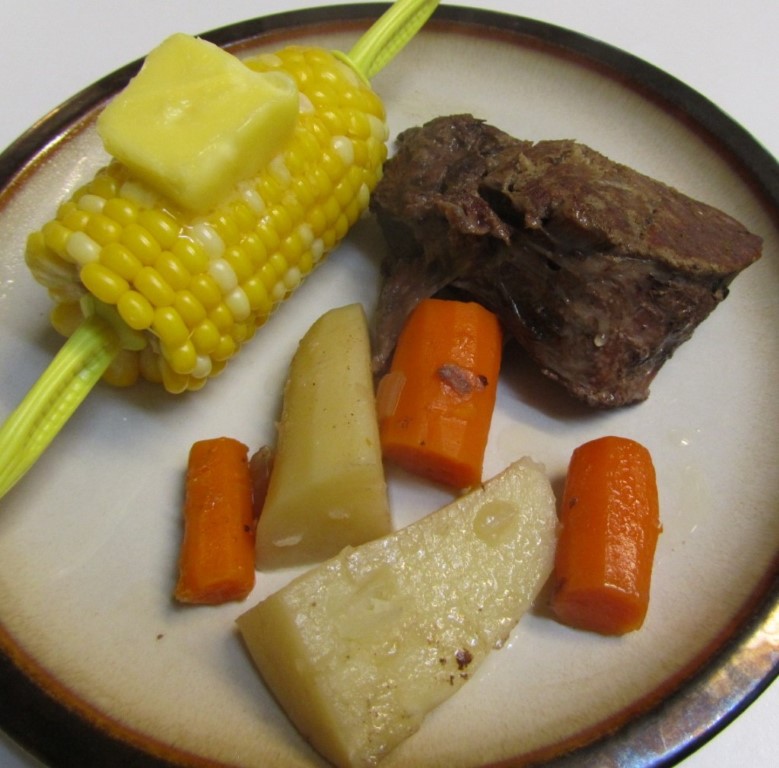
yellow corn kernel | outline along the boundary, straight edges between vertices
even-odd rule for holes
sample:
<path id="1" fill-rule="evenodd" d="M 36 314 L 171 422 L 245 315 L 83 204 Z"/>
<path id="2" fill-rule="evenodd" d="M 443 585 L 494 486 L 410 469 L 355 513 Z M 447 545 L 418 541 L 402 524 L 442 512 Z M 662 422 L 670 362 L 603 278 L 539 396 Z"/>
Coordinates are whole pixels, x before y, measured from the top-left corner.
<path id="1" fill-rule="evenodd" d="M 236 353 L 238 346 L 235 339 L 231 335 L 224 334 L 220 338 L 218 343 L 212 354 L 212 358 L 217 361 L 227 361 Z"/>
<path id="2" fill-rule="evenodd" d="M 25 260 L 34 278 L 40 283 L 47 288 L 52 299 L 56 302 L 69 302 L 78 301 L 84 290 L 78 280 L 77 269 L 74 264 L 60 256 L 47 247 L 46 239 L 42 231 L 30 233 L 27 239 Z"/>
<path id="3" fill-rule="evenodd" d="M 210 377 L 214 377 L 218 375 L 223 371 L 227 364 L 227 361 L 222 361 L 212 360 L 211 372 L 209 375 Z"/>
<path id="4" fill-rule="evenodd" d="M 261 319 L 258 322 L 254 317 L 250 317 L 245 323 L 236 324 L 236 329 L 237 333 L 236 338 L 239 338 L 239 343 L 242 346 L 253 338 L 257 329 L 265 321 Z"/>
<path id="5" fill-rule="evenodd" d="M 334 227 L 328 227 L 323 233 L 321 238 L 320 238 L 323 244 L 323 250 L 325 253 L 330 251 L 337 243 L 336 231 Z"/>
<path id="6" fill-rule="evenodd" d="M 321 167 L 317 166 L 309 172 L 307 179 L 308 184 L 312 191 L 315 200 L 323 201 L 327 199 L 332 189 L 332 181 L 326 171 Z"/>
<path id="7" fill-rule="evenodd" d="M 344 212 L 350 227 L 358 221 L 365 209 L 358 196 L 357 196 L 345 207 Z"/>
<path id="8" fill-rule="evenodd" d="M 171 368 L 176 374 L 185 375 L 189 375 L 194 371 L 197 364 L 198 356 L 194 344 L 188 340 L 177 346 L 171 346 L 167 345 L 163 346 L 165 358 Z"/>
<path id="9" fill-rule="evenodd" d="M 180 394 L 186 391 L 191 384 L 189 375 L 175 372 L 165 359 L 160 359 L 158 364 L 162 383 L 166 390 L 173 394 Z"/>
<path id="10" fill-rule="evenodd" d="M 46 247 L 50 249 L 53 253 L 60 254 L 65 253 L 66 243 L 72 231 L 58 220 L 53 220 L 48 222 L 43 226 L 41 231 Z"/>
<path id="11" fill-rule="evenodd" d="M 234 218 L 236 227 L 244 239 L 252 230 L 256 223 L 256 215 L 249 204 L 245 200 L 237 199 L 232 204 L 232 215 Z"/>
<path id="12" fill-rule="evenodd" d="M 121 241 L 144 265 L 152 265 L 161 252 L 161 248 L 159 244 L 144 227 L 136 223 L 132 223 L 123 229 Z"/>
<path id="13" fill-rule="evenodd" d="M 317 260 L 315 260 L 312 250 L 309 249 L 302 254 L 299 260 L 297 269 L 298 277 L 298 282 L 302 281 L 303 276 L 311 271 L 315 265 Z"/>
<path id="14" fill-rule="evenodd" d="M 194 373 L 189 376 L 187 383 L 187 391 L 195 392 L 201 390 L 208 379 L 209 375 L 208 374 L 204 377 L 196 376 Z M 216 374 L 211 374 L 212 376 Z"/>
<path id="15" fill-rule="evenodd" d="M 331 181 L 336 182 L 342 177 L 346 169 L 346 165 L 337 152 L 330 150 L 323 155 L 322 162 L 322 168 L 329 177 Z"/>
<path id="16" fill-rule="evenodd" d="M 34 277 L 47 287 L 55 303 L 51 324 L 71 333 L 78 319 L 79 300 L 86 294 L 114 307 L 125 324 L 148 339 L 139 351 L 125 351 L 105 379 L 122 386 L 139 377 L 161 384 L 172 393 L 201 388 L 207 379 L 219 374 L 230 359 L 330 251 L 366 209 L 386 155 L 387 131 L 382 103 L 363 80 L 327 50 L 292 45 L 277 52 L 246 59 L 246 65 L 260 72 L 280 69 L 295 78 L 300 94 L 298 120 L 288 140 L 257 177 L 241 182 L 230 197 L 206 215 L 196 216 L 184 213 L 114 160 L 58 207 L 57 216 L 29 238 L 26 258 Z"/>
<path id="17" fill-rule="evenodd" d="M 322 207 L 328 227 L 334 224 L 341 212 L 341 208 L 338 202 L 332 194 L 325 202 Z"/>
<path id="18" fill-rule="evenodd" d="M 125 198 L 112 197 L 106 201 L 103 207 L 103 214 L 124 227 L 136 221 L 138 216 L 138 206 L 136 202 Z"/>
<path id="19" fill-rule="evenodd" d="M 160 367 L 160 356 L 153 350 L 150 344 L 138 353 L 138 363 L 140 375 L 146 380 L 153 383 L 162 383 L 162 373 Z"/>
<path id="20" fill-rule="evenodd" d="M 141 210 L 138 216 L 138 223 L 159 246 L 164 249 L 172 248 L 178 238 L 181 228 L 174 218 L 166 212 L 156 209 Z"/>
<path id="21" fill-rule="evenodd" d="M 209 218 L 209 223 L 223 244 L 225 248 L 239 242 L 241 234 L 240 228 L 234 212 L 231 207 Z"/>
<path id="22" fill-rule="evenodd" d="M 191 276 L 180 258 L 170 251 L 163 251 L 154 263 L 153 267 L 159 274 L 164 281 L 175 291 L 179 291 L 185 289 L 191 280 Z"/>
<path id="23" fill-rule="evenodd" d="M 258 277 L 252 277 L 241 285 L 249 301 L 251 312 L 256 316 L 263 316 L 268 315 L 271 309 L 271 305 L 267 290 L 262 280 Z"/>
<path id="24" fill-rule="evenodd" d="M 225 251 L 224 260 L 232 269 L 237 281 L 241 282 L 250 278 L 254 272 L 252 261 L 245 251 L 241 246 L 232 246 Z"/>
<path id="25" fill-rule="evenodd" d="M 102 249 L 100 253 L 100 261 L 102 265 L 127 281 L 132 281 L 138 272 L 142 269 L 143 265 L 139 259 L 125 246 L 117 242 L 109 244 Z"/>
<path id="26" fill-rule="evenodd" d="M 173 254 L 180 259 L 185 269 L 192 275 L 196 275 L 206 271 L 208 267 L 208 257 L 203 247 L 198 243 L 186 236 L 178 237 L 178 239 L 171 250 Z"/>
<path id="27" fill-rule="evenodd" d="M 158 307 L 170 305 L 174 301 L 175 293 L 168 283 L 162 277 L 159 272 L 151 267 L 142 267 L 133 279 L 133 283 L 137 291 L 143 295 L 153 306 Z"/>
<path id="28" fill-rule="evenodd" d="M 298 265 L 302 257 L 311 246 L 314 240 L 314 234 L 312 229 L 307 223 L 303 223 L 290 234 L 281 245 L 281 252 L 289 265 Z"/>
<path id="29" fill-rule="evenodd" d="M 138 353 L 127 350 L 120 350 L 103 375 L 104 380 L 113 386 L 124 387 L 132 386 L 138 380 L 140 373 L 140 359 Z"/>
<path id="30" fill-rule="evenodd" d="M 277 280 L 277 274 L 273 266 L 270 261 L 266 261 L 259 270 L 257 275 L 263 284 L 267 292 L 270 294 Z"/>
<path id="31" fill-rule="evenodd" d="M 111 198 L 115 197 L 118 191 L 119 185 L 116 178 L 104 172 L 98 172 L 96 175 L 86 187 L 86 192 L 101 198 L 107 201 Z"/>
<path id="32" fill-rule="evenodd" d="M 133 290 L 129 290 L 120 297 L 117 303 L 117 309 L 123 321 L 131 328 L 135 330 L 144 330 L 150 327 L 154 317 L 154 309 L 150 302 L 141 294 Z"/>
<path id="33" fill-rule="evenodd" d="M 289 267 L 288 263 L 282 251 L 279 250 L 273 254 L 270 260 L 270 263 L 274 270 L 277 277 L 283 277 Z"/>
<path id="34" fill-rule="evenodd" d="M 345 214 L 341 212 L 336 221 L 334 227 L 334 234 L 336 242 L 343 238 L 349 230 L 351 223 Z"/>
<path id="35" fill-rule="evenodd" d="M 220 303 L 210 311 L 208 317 L 221 334 L 222 333 L 228 332 L 232 327 L 234 323 L 234 318 L 228 307 L 225 303 Z"/>
<path id="36" fill-rule="evenodd" d="M 315 237 L 319 237 L 327 229 L 327 217 L 321 205 L 314 205 L 308 212 L 306 217 L 308 222 Z"/>
<path id="37" fill-rule="evenodd" d="M 192 333 L 192 340 L 197 350 L 203 354 L 209 355 L 218 347 L 220 339 L 220 331 L 210 318 L 205 318 L 194 326 Z"/>
<path id="38" fill-rule="evenodd" d="M 244 341 L 241 343 L 245 343 L 251 340 L 254 336 L 257 330 L 264 322 L 266 318 L 257 318 L 251 317 L 247 323 L 241 325 L 246 328 L 246 335 Z"/>
<path id="39" fill-rule="evenodd" d="M 250 261 L 252 274 L 254 274 L 255 270 L 264 263 L 267 257 L 267 251 L 261 239 L 255 230 L 246 235 L 242 242 L 241 246 L 244 253 Z"/>
<path id="40" fill-rule="evenodd" d="M 72 301 L 70 302 L 62 302 L 55 305 L 50 312 L 50 321 L 53 328 L 60 334 L 65 337 L 70 337 L 83 321 L 83 316 L 80 305 L 78 301 Z"/>
<path id="41" fill-rule="evenodd" d="M 194 276 L 190 284 L 189 289 L 196 298 L 206 309 L 210 309 L 216 306 L 221 300 L 222 295 L 216 282 L 210 274 L 205 273 Z"/>
<path id="42" fill-rule="evenodd" d="M 84 229 L 85 234 L 101 245 L 105 245 L 118 240 L 121 235 L 122 230 L 122 226 L 100 212 L 93 212 Z"/>
<path id="43" fill-rule="evenodd" d="M 176 293 L 173 306 L 187 327 L 191 329 L 193 328 L 206 317 L 206 310 L 190 290 L 181 290 Z"/>
<path id="44" fill-rule="evenodd" d="M 290 198 L 294 201 L 300 212 L 303 216 L 311 208 L 316 201 L 314 190 L 308 185 L 306 176 L 302 175 L 294 180 L 290 194 Z"/>
<path id="45" fill-rule="evenodd" d="M 129 290 L 129 283 L 123 278 L 99 262 L 95 261 L 85 264 L 80 273 L 80 279 L 89 292 L 102 301 L 108 304 L 116 304 L 122 295 Z"/>
<path id="46" fill-rule="evenodd" d="M 179 347 L 185 343 L 188 339 L 190 334 L 190 330 L 176 309 L 172 307 L 167 306 L 158 308 L 154 311 L 154 317 L 152 323 L 152 329 L 165 346 Z"/>
<path id="47" fill-rule="evenodd" d="M 272 254 L 278 247 L 280 240 L 280 236 L 273 226 L 272 213 L 268 213 L 258 222 L 257 233 L 267 253 Z"/>
<path id="48" fill-rule="evenodd" d="M 68 228 L 71 232 L 82 231 L 85 229 L 90 217 L 89 213 L 80 209 L 75 205 L 65 209 L 59 218 L 63 225 Z"/>

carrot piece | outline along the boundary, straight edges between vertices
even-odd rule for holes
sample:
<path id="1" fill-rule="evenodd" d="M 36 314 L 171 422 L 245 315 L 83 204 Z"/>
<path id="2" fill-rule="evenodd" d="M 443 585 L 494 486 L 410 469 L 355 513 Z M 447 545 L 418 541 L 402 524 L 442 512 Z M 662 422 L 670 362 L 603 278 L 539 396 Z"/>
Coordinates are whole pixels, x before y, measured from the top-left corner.
<path id="1" fill-rule="evenodd" d="M 224 437 L 195 442 L 189 453 L 184 511 L 184 532 L 179 561 L 179 576 L 173 596 L 182 603 L 217 604 L 245 598 L 253 588 L 255 580 L 254 557 L 254 523 L 251 475 L 249 469 L 247 446 L 236 440 Z"/>
<path id="2" fill-rule="evenodd" d="M 641 628 L 647 613 L 654 556 L 660 530 L 659 509 L 655 470 L 649 451 L 644 446 L 627 438 L 606 436 L 581 445 L 573 452 L 565 484 L 560 513 L 561 527 L 558 540 L 553 581 L 552 609 L 561 621 L 572 626 L 609 635 L 621 635 Z"/>
<path id="3" fill-rule="evenodd" d="M 427 299 L 420 302 L 408 318 L 398 340 L 389 372 L 381 381 L 377 393 L 377 406 L 383 455 L 388 460 L 414 473 L 459 489 L 473 486 L 481 482 L 483 461 L 496 395 L 502 352 L 502 334 L 498 317 L 477 303 L 451 300 Z"/>

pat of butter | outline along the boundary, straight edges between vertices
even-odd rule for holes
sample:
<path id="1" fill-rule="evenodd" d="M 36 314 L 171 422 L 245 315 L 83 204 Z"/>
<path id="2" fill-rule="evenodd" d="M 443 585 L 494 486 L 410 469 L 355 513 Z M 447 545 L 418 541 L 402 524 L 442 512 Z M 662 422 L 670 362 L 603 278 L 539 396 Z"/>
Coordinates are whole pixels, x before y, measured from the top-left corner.
<path id="1" fill-rule="evenodd" d="M 141 70 L 101 113 L 96 127 L 106 150 L 143 180 L 184 208 L 197 212 L 206 212 L 226 197 L 238 182 L 253 176 L 277 153 L 294 128 L 299 104 L 297 87 L 292 77 L 282 72 L 259 73 L 252 70 L 231 54 L 204 40 L 179 33 L 171 36 L 148 55 Z"/>

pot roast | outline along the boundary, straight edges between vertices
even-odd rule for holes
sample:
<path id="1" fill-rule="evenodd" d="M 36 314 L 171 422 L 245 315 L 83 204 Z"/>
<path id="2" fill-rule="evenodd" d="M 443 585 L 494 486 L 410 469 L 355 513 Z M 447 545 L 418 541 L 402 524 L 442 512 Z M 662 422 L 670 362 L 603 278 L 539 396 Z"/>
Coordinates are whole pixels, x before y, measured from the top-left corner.
<path id="1" fill-rule="evenodd" d="M 382 263 L 382 285 L 374 325 L 374 367 L 377 374 L 385 369 L 406 316 L 420 299 L 454 288 L 496 312 L 507 331 L 547 375 L 590 406 L 608 408 L 643 401 L 659 368 L 726 296 L 733 277 L 760 257 L 762 241 L 729 216 L 572 140 L 522 141 L 468 114 L 438 118 L 399 134 L 396 153 L 387 163 L 371 204 L 389 246 Z"/>

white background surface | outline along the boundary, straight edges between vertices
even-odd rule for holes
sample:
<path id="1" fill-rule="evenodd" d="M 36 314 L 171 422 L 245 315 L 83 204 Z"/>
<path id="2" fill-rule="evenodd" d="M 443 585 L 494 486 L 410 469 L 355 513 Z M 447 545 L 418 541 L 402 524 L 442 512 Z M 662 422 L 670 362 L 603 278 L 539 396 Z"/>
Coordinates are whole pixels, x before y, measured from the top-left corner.
<path id="1" fill-rule="evenodd" d="M 514 13 L 570 28 L 628 51 L 669 72 L 710 99 L 741 124 L 776 157 L 779 153 L 779 46 L 775 43 L 779 26 L 779 5 L 771 0 L 742 0 L 738 4 L 721 0 L 594 0 L 472 0 L 456 4 Z M 102 76 L 143 55 L 169 33 L 176 31 L 198 33 L 245 19 L 288 10 L 336 4 L 320 0 L 121 0 L 70 0 L 54 4 L 49 0 L 7 0 L 0 14 L 0 104 L 0 151 L 55 106 Z M 727 766 L 766 766 L 779 764 L 779 682 L 760 697 L 741 717 L 683 763 L 684 768 L 723 768 Z M 5 768 L 30 768 L 39 764 L 0 733 L 0 767 Z"/>

